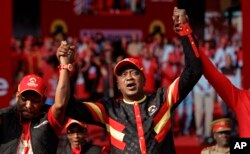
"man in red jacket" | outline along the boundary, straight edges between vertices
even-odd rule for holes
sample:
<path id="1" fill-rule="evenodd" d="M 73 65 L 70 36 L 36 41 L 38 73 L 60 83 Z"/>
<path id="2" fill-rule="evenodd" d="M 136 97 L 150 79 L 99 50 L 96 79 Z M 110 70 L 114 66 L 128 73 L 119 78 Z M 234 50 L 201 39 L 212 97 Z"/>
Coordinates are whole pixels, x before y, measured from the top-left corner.
<path id="1" fill-rule="evenodd" d="M 238 122 L 238 126 L 239 136 L 249 138 L 250 136 L 250 91 L 248 90 L 243 90 L 239 89 L 232 84 L 227 77 L 222 74 L 209 59 L 203 52 L 199 52 L 200 58 L 202 63 L 202 67 L 204 72 L 204 75 L 209 82 L 214 88 L 218 94 L 222 99 L 232 110 L 235 114 Z M 179 33 L 182 29 L 182 24 L 186 24 L 187 23 L 187 19 L 181 18 L 185 20 L 180 20 L 180 22 L 175 22 L 174 26 L 174 30 Z"/>

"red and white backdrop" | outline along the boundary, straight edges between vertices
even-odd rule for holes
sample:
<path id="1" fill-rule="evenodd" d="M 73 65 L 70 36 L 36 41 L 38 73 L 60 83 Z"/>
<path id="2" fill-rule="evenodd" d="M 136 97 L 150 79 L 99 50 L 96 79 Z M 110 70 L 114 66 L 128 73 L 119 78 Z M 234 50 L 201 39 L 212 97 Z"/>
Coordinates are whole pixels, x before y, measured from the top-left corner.
<path id="1" fill-rule="evenodd" d="M 106 14 L 97 16 L 91 15 L 77 15 L 74 11 L 74 5 L 72 1 L 64 0 L 41 0 L 41 25 L 42 35 L 50 35 L 57 25 L 61 25 L 68 34 L 74 36 L 78 36 L 83 30 L 90 29 L 102 29 L 107 31 L 111 29 L 120 30 L 124 30 L 127 32 L 136 30 L 145 34 L 150 32 L 154 26 L 162 27 L 163 32 L 170 37 L 174 35 L 172 28 L 172 18 L 171 20 L 172 9 L 176 4 L 176 0 L 156 0 L 146 1 L 146 7 L 144 15 L 131 16 L 124 14 L 124 16 L 119 15 L 115 15 L 111 17 Z M 1 20 L 0 29 L 0 99 L 0 108 L 8 106 L 11 98 L 11 72 L 9 71 L 11 67 L 10 54 L 10 42 L 12 35 L 12 12 L 13 4 L 12 0 L 0 0 L 0 22 Z M 243 80 L 243 85 L 245 89 L 250 89 L 250 59 L 249 61 L 250 53 L 250 18 L 246 17 L 250 12 L 247 0 L 241 0 L 242 13 L 243 17 L 243 47 L 244 57 Z"/>
<path id="2" fill-rule="evenodd" d="M 64 32 L 65 32 L 71 36 L 79 36 L 80 30 L 103 30 L 106 32 L 110 30 L 114 30 L 122 32 L 135 31 L 140 31 L 144 34 L 148 34 L 152 31 L 154 26 L 160 27 L 164 33 L 171 37 L 175 34 L 172 29 L 172 12 L 173 8 L 176 4 L 176 0 L 140 0 L 145 2 L 145 12 L 132 15 L 132 12 L 128 10 L 122 10 L 118 12 L 111 9 L 104 11 L 103 7 L 101 3 L 95 5 L 94 8 L 95 13 L 89 14 L 83 14 L 84 10 L 80 10 L 83 8 L 83 4 L 79 3 L 82 1 L 72 0 L 41 0 L 41 25 L 42 31 L 44 35 L 49 35 L 56 31 L 56 27 L 61 26 Z M 109 1 L 112 3 L 112 1 L 108 0 L 105 6 L 110 7 Z"/>
<path id="3" fill-rule="evenodd" d="M 90 30 L 98 31 L 98 29 L 105 33 L 106 32 L 110 32 L 109 30 L 115 29 L 114 33 L 118 34 L 119 30 L 122 34 L 124 31 L 129 32 L 135 31 L 139 34 L 146 34 L 150 33 L 154 26 L 161 27 L 166 36 L 171 37 L 175 35 L 172 30 L 172 21 L 171 16 L 173 7 L 176 6 L 176 0 L 145 0 L 145 12 L 142 14 L 134 16 L 130 16 L 126 14 L 124 16 L 115 14 L 111 16 L 106 14 L 100 15 L 95 15 L 77 14 L 76 11 L 80 7 L 76 7 L 76 3 L 73 2 L 76 0 L 43 0 L 41 3 L 41 16 L 42 32 L 46 35 L 48 35 L 55 30 L 56 25 L 61 25 L 66 32 L 70 35 L 77 36 L 82 33 L 86 31 L 92 31 Z M 243 17 L 243 46 L 244 58 L 243 79 L 243 86 L 246 90 L 250 88 L 250 60 L 247 59 L 250 57 L 250 43 L 248 42 L 250 39 L 250 19 L 246 15 L 250 13 L 249 6 L 246 0 L 241 0 L 242 13 Z M 225 1 L 214 1 L 220 3 Z"/>

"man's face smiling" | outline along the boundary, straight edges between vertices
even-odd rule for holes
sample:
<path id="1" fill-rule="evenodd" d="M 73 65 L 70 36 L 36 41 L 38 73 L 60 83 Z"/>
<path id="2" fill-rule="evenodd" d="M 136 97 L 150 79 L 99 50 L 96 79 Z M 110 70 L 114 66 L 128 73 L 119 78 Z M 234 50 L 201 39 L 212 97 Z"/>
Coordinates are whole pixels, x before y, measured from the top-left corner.
<path id="1" fill-rule="evenodd" d="M 144 95 L 143 88 L 145 83 L 145 79 L 142 73 L 142 72 L 135 68 L 130 66 L 129 68 L 129 66 L 122 69 L 117 76 L 117 80 L 118 88 L 121 92 L 125 100 L 130 101 L 135 101 L 141 99 Z"/>

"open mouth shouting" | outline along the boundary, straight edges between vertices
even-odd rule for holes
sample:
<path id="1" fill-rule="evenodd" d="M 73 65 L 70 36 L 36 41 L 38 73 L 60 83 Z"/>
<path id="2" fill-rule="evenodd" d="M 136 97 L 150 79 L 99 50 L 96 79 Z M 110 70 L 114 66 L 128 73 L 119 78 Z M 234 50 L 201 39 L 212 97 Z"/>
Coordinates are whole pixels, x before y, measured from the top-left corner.
<path id="1" fill-rule="evenodd" d="M 132 82 L 128 82 L 126 85 L 127 89 L 130 90 L 136 90 L 136 83 Z"/>

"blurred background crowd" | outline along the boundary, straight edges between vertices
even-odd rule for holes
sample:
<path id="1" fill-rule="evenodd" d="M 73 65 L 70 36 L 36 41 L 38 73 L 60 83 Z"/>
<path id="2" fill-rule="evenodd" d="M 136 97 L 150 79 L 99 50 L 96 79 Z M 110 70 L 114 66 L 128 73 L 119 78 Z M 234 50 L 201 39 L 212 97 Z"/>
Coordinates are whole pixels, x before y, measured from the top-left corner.
<path id="1" fill-rule="evenodd" d="M 165 31 L 158 25 L 146 34 L 144 31 L 131 31 L 124 33 L 111 34 L 101 30 L 89 31 L 85 28 L 76 35 L 70 35 L 63 25 L 57 26 L 55 31 L 51 31 L 51 35 L 44 35 L 39 28 L 39 19 L 35 19 L 40 15 L 20 13 L 21 19 L 16 11 L 14 14 L 15 23 L 13 31 L 13 36 L 11 40 L 11 60 L 12 66 L 10 70 L 13 84 L 10 85 L 12 98 L 9 105 L 15 105 L 15 93 L 17 88 L 17 84 L 24 75 L 35 73 L 43 76 L 49 86 L 47 94 L 46 104 L 50 105 L 54 103 L 55 90 L 58 78 L 58 64 L 55 53 L 62 40 L 67 40 L 67 42 L 76 46 L 77 58 L 71 78 L 71 84 L 72 92 L 77 99 L 82 101 L 95 100 L 105 97 L 119 97 L 120 95 L 116 85 L 113 69 L 116 62 L 126 57 L 138 57 L 142 62 L 146 79 L 145 91 L 149 94 L 161 86 L 167 86 L 175 80 L 183 69 L 184 63 L 183 54 L 183 50 L 181 42 L 175 35 L 167 35 L 167 31 L 172 31 L 171 27 Z M 242 21 L 240 5 L 240 0 L 227 0 L 218 11 L 216 7 L 207 2 L 205 3 L 215 10 L 206 10 L 203 15 L 202 28 L 198 28 L 198 34 L 200 48 L 213 62 L 232 82 L 237 87 L 242 88 L 242 69 L 243 65 L 242 38 Z M 192 91 L 178 107 L 173 120 L 175 137 L 186 135 L 195 135 L 200 144 L 209 144 L 213 143 L 210 125 L 213 119 L 224 117 L 229 117 L 234 120 L 233 125 L 233 135 L 237 136 L 237 121 L 235 121 L 234 115 L 227 107 L 204 77 L 202 77 Z M 105 1 L 93 0 L 67 0 L 74 4 L 74 13 L 78 16 L 89 16 L 94 19 L 97 15 L 122 17 L 128 18 L 131 16 L 143 16 L 151 6 L 147 4 L 147 0 L 109 0 Z M 170 0 L 151 0 L 151 3 L 158 4 L 174 2 Z M 21 2 L 14 0 L 14 6 L 15 10 L 21 10 L 26 8 L 19 6 Z M 195 24 L 195 27 L 199 27 L 195 21 L 196 16 L 190 14 L 190 18 L 191 24 Z M 187 3 L 186 1 L 178 1 L 173 4 L 183 5 Z M 28 1 L 35 5 L 33 9 L 39 7 L 39 3 Z M 31 21 L 26 22 L 25 16 L 30 17 Z M 170 26 L 173 20 L 169 20 Z M 33 28 L 31 22 L 34 21 Z M 59 12 L 64 10 L 57 9 Z M 26 29 L 23 25 L 27 24 Z M 191 10 L 187 8 L 187 12 Z"/>

